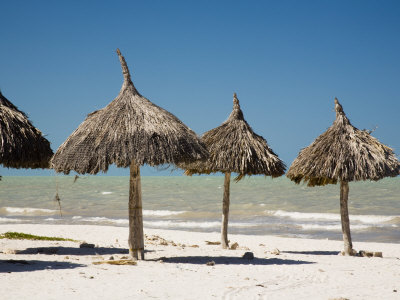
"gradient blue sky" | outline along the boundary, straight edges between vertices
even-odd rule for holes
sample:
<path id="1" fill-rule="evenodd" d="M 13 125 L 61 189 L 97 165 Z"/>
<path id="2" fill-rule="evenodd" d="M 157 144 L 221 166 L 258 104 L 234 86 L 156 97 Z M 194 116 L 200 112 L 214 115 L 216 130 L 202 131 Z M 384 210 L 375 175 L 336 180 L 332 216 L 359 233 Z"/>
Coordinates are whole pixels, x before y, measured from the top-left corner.
<path id="1" fill-rule="evenodd" d="M 353 125 L 361 129 L 371 129 L 378 126 L 373 135 L 400 154 L 400 1 L 129 1 L 0 1 L 0 88 L 5 96 L 30 116 L 30 120 L 46 135 L 54 151 L 84 119 L 87 114 L 106 105 L 117 96 L 123 81 L 119 62 L 115 51 L 118 46 L 127 60 L 136 88 L 148 99 L 173 113 L 191 128 L 199 134 L 219 125 L 227 118 L 232 108 L 232 93 L 237 92 L 245 117 L 256 133 L 261 134 L 289 167 L 301 148 L 308 146 L 314 139 L 331 125 L 335 117 L 333 98 L 338 97 Z M 31 170 L 17 170 L 0 168 L 0 175 L 52 175 L 53 171 Z M 143 167 L 142 175 L 161 175 L 170 174 L 149 167 Z M 128 169 L 110 168 L 109 175 L 128 175 Z"/>

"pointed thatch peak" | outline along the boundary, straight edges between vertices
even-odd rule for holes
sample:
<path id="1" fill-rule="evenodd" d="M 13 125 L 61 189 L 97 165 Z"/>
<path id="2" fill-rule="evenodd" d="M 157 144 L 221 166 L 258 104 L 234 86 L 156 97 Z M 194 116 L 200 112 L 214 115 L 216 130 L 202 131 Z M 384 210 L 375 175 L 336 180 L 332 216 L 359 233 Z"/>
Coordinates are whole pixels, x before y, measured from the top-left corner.
<path id="1" fill-rule="evenodd" d="M 126 63 L 125 59 L 122 55 L 119 49 L 116 50 L 116 51 L 119 57 L 119 58 L 121 65 L 124 78 L 125 81 L 130 82 L 131 82 L 131 79 L 129 69 Z"/>
<path id="2" fill-rule="evenodd" d="M 121 90 L 121 92 L 126 89 L 130 89 L 133 94 L 138 94 L 140 95 L 136 89 L 131 79 L 131 77 L 130 72 L 124 57 L 121 53 L 119 49 L 116 50 L 116 51 L 119 57 L 120 62 L 122 69 L 124 80 Z"/>
<path id="3" fill-rule="evenodd" d="M 335 105 L 336 118 L 335 122 L 337 123 L 341 123 L 343 126 L 348 125 L 352 126 L 351 125 L 351 124 L 345 113 L 344 113 L 342 105 L 341 105 L 336 97 L 335 97 L 334 101 Z"/>
<path id="4" fill-rule="evenodd" d="M 237 120 L 244 120 L 243 112 L 242 111 L 240 107 L 239 100 L 236 93 L 234 93 L 233 96 L 233 109 L 231 113 L 226 122 L 231 121 L 236 119 Z"/>
<path id="5" fill-rule="evenodd" d="M 53 153 L 50 147 L 50 143 L 42 134 L 38 129 L 34 127 L 27 117 L 26 114 L 21 111 L 13 104 L 0 92 L 0 164 L 9 168 L 49 168 L 49 161 Z"/>
<path id="6" fill-rule="evenodd" d="M 257 135 L 243 117 L 243 113 L 240 108 L 239 101 L 236 94 L 234 94 L 233 106 L 233 110 L 227 120 L 219 126 L 207 132 L 202 136 L 202 140 L 206 145 L 210 155 L 208 161 L 180 165 L 180 167 L 186 170 L 185 174 L 189 175 L 196 174 L 208 174 L 218 172 L 231 172 L 239 174 L 235 180 L 240 180 L 243 176 L 261 174 L 268 176 L 277 177 L 284 174 L 286 166 L 278 157 L 268 145 L 266 140 L 261 136 Z"/>
<path id="7" fill-rule="evenodd" d="M 335 96 L 334 103 L 335 101 L 335 105 L 336 117 L 337 117 L 341 114 L 345 115 L 345 114 L 341 105 L 336 97 Z"/>
<path id="8" fill-rule="evenodd" d="M 119 95 L 104 108 L 89 114 L 86 119 L 68 138 L 59 148 L 52 159 L 52 165 L 57 172 L 63 172 L 67 174 L 72 170 L 82 174 L 86 173 L 95 174 L 101 171 L 106 172 L 110 164 L 114 164 L 118 167 L 129 167 L 133 161 L 136 165 L 148 164 L 152 166 L 164 164 L 176 164 L 180 162 L 191 162 L 198 159 L 203 159 L 208 156 L 207 151 L 194 132 L 172 114 L 153 103 L 138 93 L 132 82 L 127 64 L 121 53 L 118 49 L 117 51 L 121 64 L 124 80 Z"/>
<path id="9" fill-rule="evenodd" d="M 310 146 L 301 150 L 298 156 L 291 165 L 286 176 L 297 183 L 304 181 L 310 186 L 330 184 L 335 184 L 339 181 L 379 180 L 385 177 L 394 177 L 400 174 L 400 163 L 397 159 L 392 149 L 379 142 L 376 138 L 372 137 L 367 131 L 358 129 L 352 125 L 346 116 L 339 101 L 335 97 L 335 104 L 336 118 L 331 127 L 317 138 Z"/>
<path id="10" fill-rule="evenodd" d="M 240 110 L 239 100 L 238 100 L 236 92 L 233 94 L 234 100 L 233 98 L 234 108 L 239 108 Z"/>

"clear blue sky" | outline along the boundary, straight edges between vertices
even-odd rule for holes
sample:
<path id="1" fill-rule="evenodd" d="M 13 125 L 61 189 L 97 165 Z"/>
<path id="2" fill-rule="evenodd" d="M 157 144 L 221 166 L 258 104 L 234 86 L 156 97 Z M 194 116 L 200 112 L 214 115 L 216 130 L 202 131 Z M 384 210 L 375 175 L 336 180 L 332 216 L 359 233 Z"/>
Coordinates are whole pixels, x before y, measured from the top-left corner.
<path id="1" fill-rule="evenodd" d="M 46 135 L 54 151 L 84 119 L 87 114 L 106 105 L 117 96 L 123 81 L 119 61 L 115 51 L 118 46 L 128 62 L 136 88 L 148 99 L 171 112 L 199 134 L 219 125 L 227 118 L 232 108 L 232 93 L 237 92 L 245 117 L 256 133 L 262 135 L 273 149 L 289 166 L 302 148 L 307 146 L 332 124 L 335 116 L 333 98 L 337 96 L 353 125 L 361 129 L 371 129 L 378 126 L 373 135 L 400 153 L 400 1 L 172 1 L 14 1 L 1 1 L 0 36 L 0 88 L 5 96 L 30 116 L 30 120 Z M 53 171 L 0 169 L 0 175 L 51 175 Z M 146 167 L 141 169 L 143 175 L 170 174 Z M 112 168 L 108 175 L 127 175 L 129 170 Z"/>

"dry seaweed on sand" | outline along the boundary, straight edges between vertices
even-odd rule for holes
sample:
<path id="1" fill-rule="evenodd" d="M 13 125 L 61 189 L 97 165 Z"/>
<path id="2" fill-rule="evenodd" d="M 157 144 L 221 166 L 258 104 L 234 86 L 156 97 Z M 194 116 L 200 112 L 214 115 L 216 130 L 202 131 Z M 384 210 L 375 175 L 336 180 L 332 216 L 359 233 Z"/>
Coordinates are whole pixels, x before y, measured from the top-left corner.
<path id="1" fill-rule="evenodd" d="M 309 146 L 301 150 L 298 156 L 294 161 L 287 172 L 287 177 L 298 184 L 302 181 L 306 182 L 308 186 L 320 186 L 340 182 L 340 209 L 341 213 L 343 237 L 345 245 L 345 255 L 351 255 L 353 253 L 347 204 L 349 188 L 348 183 L 352 181 L 369 180 L 377 181 L 385 177 L 395 177 L 400 175 L 400 163 L 397 158 L 392 149 L 381 143 L 368 132 L 364 130 L 360 130 L 353 126 L 345 114 L 339 101 L 335 97 L 335 104 L 336 118 L 333 124 Z"/>
<path id="2" fill-rule="evenodd" d="M 205 143 L 210 154 L 209 159 L 204 161 L 197 161 L 193 163 L 183 163 L 178 166 L 185 169 L 185 175 L 202 174 L 208 174 L 218 172 L 225 173 L 223 205 L 223 216 L 221 232 L 221 244 L 223 248 L 228 248 L 228 242 L 227 233 L 229 209 L 230 177 L 232 172 L 237 174 L 235 181 L 241 180 L 244 176 L 261 175 L 276 177 L 282 176 L 285 172 L 286 166 L 273 151 L 269 146 L 266 140 L 261 136 L 256 134 L 244 118 L 236 93 L 233 96 L 233 109 L 227 120 L 219 126 L 203 134 L 201 139 Z"/>
<path id="3" fill-rule="evenodd" d="M 36 128 L 32 124 L 25 113 L 21 111 L 4 96 L 0 90 L 0 164 L 8 168 L 48 168 L 50 159 L 53 154 L 48 140 L 44 138 L 41 132 Z"/>
<path id="4" fill-rule="evenodd" d="M 206 241 L 204 242 L 208 245 L 219 245 L 222 243 L 218 241 Z"/>
<path id="5" fill-rule="evenodd" d="M 93 264 L 98 265 L 102 264 L 119 265 L 137 265 L 137 262 L 132 260 L 108 260 L 104 261 L 97 261 L 93 262 Z"/>
<path id="6" fill-rule="evenodd" d="M 141 191 L 140 174 L 140 165 L 147 164 L 151 166 L 174 164 L 185 162 L 189 163 L 195 160 L 207 158 L 208 153 L 205 147 L 196 134 L 171 113 L 154 104 L 140 94 L 133 84 L 129 70 L 125 60 L 118 48 L 117 52 L 121 64 L 124 81 L 118 96 L 104 108 L 91 113 L 58 149 L 51 161 L 52 167 L 58 172 L 68 173 L 73 170 L 79 174 L 96 174 L 100 171 L 106 172 L 110 164 L 114 164 L 118 167 L 130 167 L 129 216 L 129 245 L 131 255 L 135 258 L 144 259 L 144 248 Z"/>

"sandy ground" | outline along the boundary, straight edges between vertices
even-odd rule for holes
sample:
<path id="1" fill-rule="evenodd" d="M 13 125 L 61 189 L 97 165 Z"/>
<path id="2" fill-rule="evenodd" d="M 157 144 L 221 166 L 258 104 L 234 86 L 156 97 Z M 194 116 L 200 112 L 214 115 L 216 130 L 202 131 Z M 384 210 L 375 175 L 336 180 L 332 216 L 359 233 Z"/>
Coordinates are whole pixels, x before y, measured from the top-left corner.
<path id="1" fill-rule="evenodd" d="M 100 261 L 124 259 L 127 255 L 127 243 L 128 229 L 119 227 L 75 225 L 47 225 L 13 224 L 0 226 L 0 233 L 11 231 L 70 238 L 95 244 L 95 248 L 80 248 L 80 242 L 33 241 L 0 239 L 0 282 L 2 299 L 191 299 L 400 299 L 400 244 L 372 243 L 354 243 L 355 250 L 382 251 L 384 257 L 346 257 L 337 255 L 342 248 L 342 241 L 299 239 L 264 236 L 230 235 L 231 244 L 237 242 L 240 246 L 235 250 L 222 250 L 219 245 L 208 245 L 205 241 L 219 241 L 219 233 L 195 233 L 191 232 L 145 229 L 146 261 L 138 261 L 136 265 L 121 265 L 93 264 Z M 254 259 L 243 258 L 244 252 L 253 252 Z M 280 254 L 273 254 L 275 249 L 279 249 Z"/>

